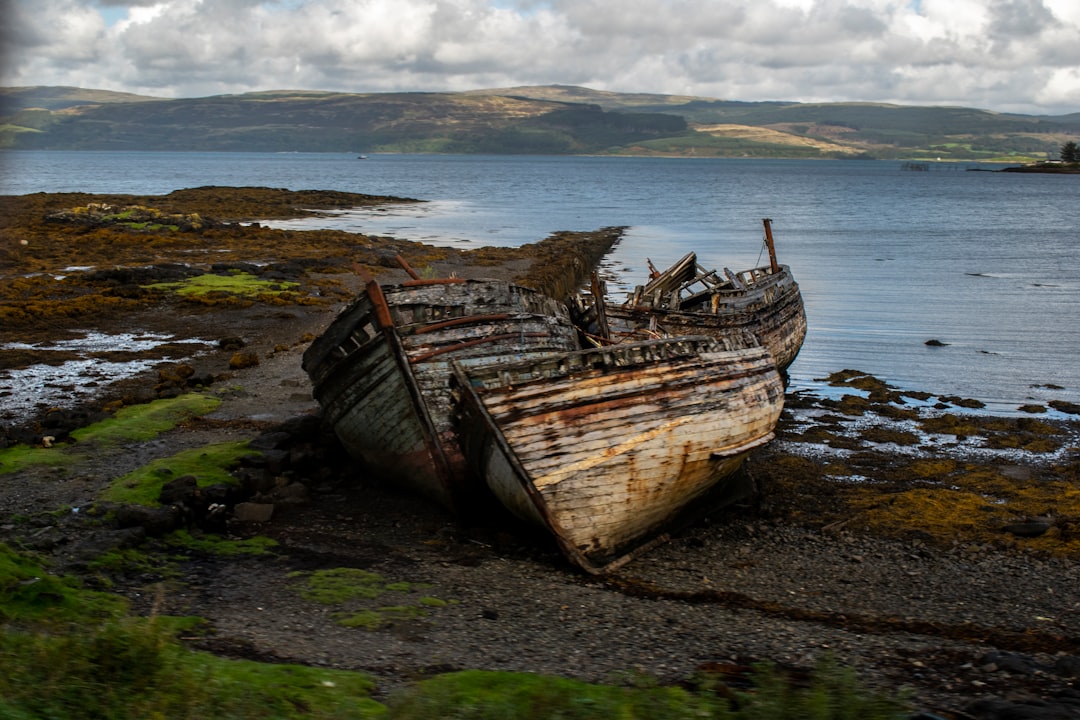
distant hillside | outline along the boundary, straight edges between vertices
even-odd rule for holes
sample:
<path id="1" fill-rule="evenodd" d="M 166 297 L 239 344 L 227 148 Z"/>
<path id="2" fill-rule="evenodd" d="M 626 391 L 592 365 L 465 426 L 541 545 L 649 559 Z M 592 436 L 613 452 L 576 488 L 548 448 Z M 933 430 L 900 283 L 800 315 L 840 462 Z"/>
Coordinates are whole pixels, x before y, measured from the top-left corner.
<path id="1" fill-rule="evenodd" d="M 901 106 L 866 103 L 741 102 L 682 96 L 600 91 L 579 87 L 557 85 L 448 93 L 349 93 L 281 90 L 201 98 L 165 99 L 78 88 L 0 88 L 0 147 L 61 150 L 116 149 L 149 150 L 403 152 L 523 154 L 622 154 L 717 157 L 835 157 L 1023 161 L 1056 157 L 1063 142 L 1080 138 L 1080 114 L 1056 117 L 1001 114 L 966 108 Z"/>
<path id="2" fill-rule="evenodd" d="M 62 86 L 51 87 L 33 86 L 0 88 L 0 116 L 6 116 L 28 108 L 41 108 L 51 110 L 60 110 L 81 105 L 148 101 L 158 99 L 129 93 Z"/>

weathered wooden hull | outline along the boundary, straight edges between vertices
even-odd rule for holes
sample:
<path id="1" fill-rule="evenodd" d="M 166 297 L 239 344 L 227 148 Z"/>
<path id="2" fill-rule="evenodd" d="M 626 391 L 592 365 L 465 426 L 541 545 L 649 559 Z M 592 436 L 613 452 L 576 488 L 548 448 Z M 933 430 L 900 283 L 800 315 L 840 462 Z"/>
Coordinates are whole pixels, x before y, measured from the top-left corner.
<path id="1" fill-rule="evenodd" d="M 774 274 L 767 266 L 737 273 L 739 277 L 749 279 L 742 288 L 714 290 L 696 307 L 659 307 L 628 302 L 622 305 L 607 303 L 605 309 L 613 334 L 634 338 L 657 336 L 673 337 L 696 334 L 719 337 L 746 332 L 752 333 L 773 355 L 778 368 L 783 371 L 795 360 L 806 337 L 807 321 L 801 292 L 788 266 L 782 266 Z"/>
<path id="2" fill-rule="evenodd" d="M 303 363 L 326 417 L 348 452 L 375 468 L 380 477 L 453 508 L 472 491 L 450 413 L 450 362 L 457 362 L 466 367 L 544 357 L 578 348 L 577 334 L 563 305 L 534 291 L 500 281 L 472 280 L 468 281 L 416 281 L 384 286 L 372 283 L 305 352 Z"/>
<path id="3" fill-rule="evenodd" d="M 727 350 L 716 340 L 701 336 L 621 344 L 530 362 L 488 368 L 454 368 L 461 399 L 458 422 L 464 454 L 501 502 L 519 517 L 550 529 L 567 558 L 589 572 L 601 573 L 617 567 L 662 537 L 679 513 L 737 470 L 749 451 L 769 441 L 783 405 L 783 385 L 771 356 L 761 347 Z"/>

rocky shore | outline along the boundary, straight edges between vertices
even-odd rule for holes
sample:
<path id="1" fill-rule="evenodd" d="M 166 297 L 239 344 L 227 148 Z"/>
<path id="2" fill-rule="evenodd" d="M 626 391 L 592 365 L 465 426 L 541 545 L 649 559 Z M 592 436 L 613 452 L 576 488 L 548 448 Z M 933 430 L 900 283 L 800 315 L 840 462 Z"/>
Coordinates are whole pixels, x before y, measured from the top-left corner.
<path id="1" fill-rule="evenodd" d="M 143 354 L 154 366 L 115 384 L 97 378 L 99 391 L 67 408 L 31 407 L 23 419 L 4 419 L 4 438 L 70 451 L 68 432 L 125 407 L 198 389 L 221 401 L 217 408 L 146 440 L 81 450 L 79 465 L 0 468 L 0 541 L 50 556 L 58 568 L 130 597 L 137 611 L 204 617 L 208 628 L 187 638 L 191 645 L 229 656 L 353 669 L 372 674 L 382 695 L 418 678 L 454 669 L 525 670 L 606 682 L 637 672 L 674 684 L 707 674 L 721 682 L 737 683 L 754 662 L 775 661 L 796 677 L 827 656 L 853 668 L 870 688 L 910 693 L 913 710 L 948 718 L 1080 718 L 1080 565 L 1080 423 L 1069 407 L 1009 419 L 982 415 L 963 399 L 904 393 L 858 371 L 836 372 L 829 396 L 789 395 L 777 440 L 750 459 L 746 478 L 760 488 L 752 503 L 709 512 L 665 544 L 608 577 L 590 577 L 572 569 L 550 542 L 497 511 L 463 521 L 417 499 L 391 493 L 352 464 L 321 424 L 299 356 L 356 288 L 354 261 L 390 280 L 403 277 L 395 254 L 430 273 L 504 277 L 541 284 L 567 275 L 554 259 L 590 267 L 599 260 L 587 250 L 617 240 L 618 229 L 561 235 L 522 251 L 483 250 L 472 254 L 342 233 L 277 231 L 241 223 L 363 200 L 354 196 L 297 197 L 280 191 L 217 188 L 162 199 L 51 195 L 1 199 L 0 262 L 6 275 L 0 295 L 0 380 L 37 364 L 89 359 L 124 361 Z M 249 440 L 256 451 L 235 470 L 236 490 L 199 494 L 182 475 L 162 479 L 170 501 L 159 511 L 104 504 L 99 495 L 116 478 L 147 463 L 226 440 Z M 335 604 L 313 600 L 304 583 L 342 569 L 371 573 L 398 599 L 358 598 Z M 218 265 L 223 277 L 245 274 L 271 283 L 251 296 L 222 290 L 187 298 L 146 286 L 189 279 Z M 209 530 L 238 540 L 273 539 L 267 553 L 230 555 L 168 545 L 169 532 L 181 528 L 196 536 Z M 56 342 L 88 333 L 162 335 L 170 340 L 147 350 L 56 349 Z M 107 212 L 87 223 L 56 215 L 93 204 L 156 209 L 159 228 L 130 227 L 156 218 Z M 101 556 L 129 548 L 153 561 L 101 569 Z M 115 265 L 151 268 L 134 274 Z"/>

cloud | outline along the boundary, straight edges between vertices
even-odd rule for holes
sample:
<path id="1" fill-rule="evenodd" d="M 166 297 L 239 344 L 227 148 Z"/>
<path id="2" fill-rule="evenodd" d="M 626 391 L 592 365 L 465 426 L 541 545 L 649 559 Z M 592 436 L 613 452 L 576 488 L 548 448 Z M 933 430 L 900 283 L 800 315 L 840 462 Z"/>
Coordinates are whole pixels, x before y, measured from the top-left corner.
<path id="1" fill-rule="evenodd" d="M 0 0 L 9 4 L 2 83 L 9 85 L 78 85 L 165 96 L 193 96 L 270 89 L 323 89 L 359 92 L 455 90 L 530 84 L 579 84 L 599 89 L 686 94 L 744 100 L 875 101 L 915 104 L 954 104 L 1010 111 L 1057 113 L 1080 111 L 1080 4 L 1067 0 L 764 0 L 750 3 L 723 0 L 349 0 Z"/>

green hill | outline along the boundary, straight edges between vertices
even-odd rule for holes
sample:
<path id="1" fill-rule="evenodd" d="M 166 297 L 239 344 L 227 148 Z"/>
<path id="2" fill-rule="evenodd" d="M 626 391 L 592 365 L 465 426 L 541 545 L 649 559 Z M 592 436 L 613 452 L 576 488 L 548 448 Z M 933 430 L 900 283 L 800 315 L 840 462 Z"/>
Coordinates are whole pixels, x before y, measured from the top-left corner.
<path id="1" fill-rule="evenodd" d="M 60 150 L 120 149 L 143 150 L 408 152 L 518 154 L 628 154 L 743 157 L 843 157 L 1023 161 L 1056 157 L 1062 143 L 1080 137 L 1080 114 L 1056 117 L 1012 115 L 959 107 L 920 107 L 865 103 L 738 102 L 695 97 L 601 91 L 571 86 L 552 85 L 450 93 L 348 93 L 282 90 L 198 98 L 166 99 L 70 87 L 0 88 L 0 147 Z"/>

